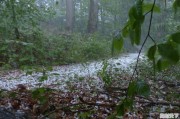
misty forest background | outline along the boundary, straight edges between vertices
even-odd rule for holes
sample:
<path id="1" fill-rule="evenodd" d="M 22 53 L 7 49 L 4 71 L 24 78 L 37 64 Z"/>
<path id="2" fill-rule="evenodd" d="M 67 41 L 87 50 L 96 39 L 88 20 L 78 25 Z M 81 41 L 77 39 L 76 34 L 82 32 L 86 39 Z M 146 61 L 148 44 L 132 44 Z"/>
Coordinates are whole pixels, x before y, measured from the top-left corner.
<path id="1" fill-rule="evenodd" d="M 2 0 L 0 6 L 1 14 L 0 25 L 0 58 L 1 60 L 0 65 L 9 68 L 19 68 L 25 65 L 54 65 L 76 63 L 106 58 L 111 56 L 112 39 L 121 34 L 121 30 L 128 19 L 128 11 L 135 1 L 131 0 L 115 0 L 111 1 L 107 0 L 58 0 L 29 0 L 23 1 L 9 0 L 11 1 Z M 172 33 L 179 29 L 179 20 L 178 22 L 179 15 L 174 16 L 173 10 L 172 8 L 173 0 L 164 1 L 162 0 L 158 0 L 157 4 L 161 9 L 160 13 L 155 13 L 153 19 L 151 34 L 157 42 L 161 42 L 168 33 Z M 138 52 L 140 46 L 132 46 L 130 40 L 127 38 L 124 43 L 124 47 L 122 52 Z M 147 27 L 149 23 L 147 16 L 143 25 L 141 38 L 144 38 L 148 29 Z M 145 48 L 149 48 L 152 43 L 148 42 Z"/>
<path id="2" fill-rule="evenodd" d="M 81 119 L 117 119 L 121 118 L 125 119 L 136 118 L 140 119 L 145 118 L 151 119 L 160 117 L 159 113 L 176 113 L 180 112 L 180 73 L 180 13 L 179 9 L 180 5 L 180 0 L 0 0 L 0 119 L 62 119 L 72 119 L 76 118 Z"/>

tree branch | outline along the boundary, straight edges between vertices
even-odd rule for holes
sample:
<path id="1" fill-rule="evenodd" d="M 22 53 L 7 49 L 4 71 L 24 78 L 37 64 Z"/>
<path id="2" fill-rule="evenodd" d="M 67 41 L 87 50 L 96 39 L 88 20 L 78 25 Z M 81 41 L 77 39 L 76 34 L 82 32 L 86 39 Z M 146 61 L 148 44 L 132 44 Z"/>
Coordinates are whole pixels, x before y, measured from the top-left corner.
<path id="1" fill-rule="evenodd" d="M 140 55 L 144 46 L 147 41 L 148 37 L 152 38 L 150 35 L 151 28 L 153 15 L 154 5 L 155 7 L 156 0 L 154 0 L 153 5 L 150 11 L 151 12 L 150 21 L 149 23 L 148 32 L 142 45 L 139 51 L 137 59 L 135 68 L 132 75 L 131 80 L 132 80 L 134 76 L 136 71 L 137 71 L 138 63 L 139 63 Z"/>

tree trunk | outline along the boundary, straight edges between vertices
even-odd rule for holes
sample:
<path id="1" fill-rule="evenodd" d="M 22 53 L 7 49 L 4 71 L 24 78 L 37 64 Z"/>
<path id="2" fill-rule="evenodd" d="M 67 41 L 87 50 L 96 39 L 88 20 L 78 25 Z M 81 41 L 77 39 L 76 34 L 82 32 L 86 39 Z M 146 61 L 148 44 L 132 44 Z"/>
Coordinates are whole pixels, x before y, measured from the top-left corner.
<path id="1" fill-rule="evenodd" d="M 165 0 L 165 10 L 167 7 L 167 1 Z"/>
<path id="2" fill-rule="evenodd" d="M 118 24 L 117 23 L 118 20 L 117 15 L 114 15 L 114 22 L 113 20 L 114 24 L 114 29 L 117 29 L 118 25 L 117 27 Z"/>
<path id="3" fill-rule="evenodd" d="M 74 1 L 72 0 L 66 0 L 66 31 L 68 32 L 72 32 L 74 27 L 75 14 L 75 10 Z"/>
<path id="4" fill-rule="evenodd" d="M 98 16 L 98 0 L 90 0 L 89 13 L 88 28 L 87 29 L 88 33 L 93 33 L 97 30 Z"/>
<path id="5" fill-rule="evenodd" d="M 101 21 L 100 23 L 101 27 L 100 25 L 101 29 L 101 31 L 104 35 L 105 31 L 105 20 L 104 13 L 104 9 L 105 8 L 101 7 L 100 9 L 100 13 Z M 101 4 L 101 6 L 104 6 L 102 4 Z"/>
<path id="6" fill-rule="evenodd" d="M 14 28 L 14 32 L 17 40 L 18 38 L 19 40 L 20 36 L 19 31 L 17 26 L 17 22 L 15 10 L 15 0 L 11 0 L 12 12 L 12 16 Z"/>

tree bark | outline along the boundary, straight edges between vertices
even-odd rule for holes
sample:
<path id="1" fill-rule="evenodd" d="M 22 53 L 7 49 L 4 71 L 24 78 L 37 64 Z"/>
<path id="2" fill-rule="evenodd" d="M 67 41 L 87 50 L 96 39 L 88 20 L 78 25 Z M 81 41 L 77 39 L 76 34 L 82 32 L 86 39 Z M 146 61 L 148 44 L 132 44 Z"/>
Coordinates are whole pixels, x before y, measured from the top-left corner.
<path id="1" fill-rule="evenodd" d="M 75 10 L 74 1 L 72 0 L 66 0 L 66 31 L 68 32 L 72 32 L 74 27 L 75 15 Z"/>
<path id="2" fill-rule="evenodd" d="M 88 28 L 87 29 L 88 33 L 93 33 L 97 30 L 98 16 L 98 0 L 90 0 L 89 13 Z"/>

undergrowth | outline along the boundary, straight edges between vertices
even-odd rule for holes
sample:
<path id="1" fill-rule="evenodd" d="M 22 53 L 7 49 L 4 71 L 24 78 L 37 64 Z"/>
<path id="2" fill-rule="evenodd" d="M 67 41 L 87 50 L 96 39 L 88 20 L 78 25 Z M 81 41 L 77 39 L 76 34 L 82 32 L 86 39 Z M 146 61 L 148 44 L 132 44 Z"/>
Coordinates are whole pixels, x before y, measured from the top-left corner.
<path id="1" fill-rule="evenodd" d="M 41 32 L 37 32 L 39 33 L 34 33 L 29 35 L 25 34 L 24 36 L 22 33 L 20 39 L 14 40 L 13 37 L 5 38 L 6 39 L 1 39 L 0 44 L 0 65 L 7 69 L 14 68 L 20 68 L 24 66 L 39 66 L 60 65 L 74 63 L 80 63 L 88 61 L 101 59 L 106 58 L 110 56 L 111 47 L 109 44 L 112 42 L 106 37 L 102 36 L 98 34 L 89 35 L 85 35 L 76 33 L 72 34 L 62 34 L 54 36 L 46 36 Z"/>
<path id="2" fill-rule="evenodd" d="M 26 86 L 20 85 L 16 87 L 18 88 L 12 91 L 2 90 L 0 92 L 2 99 L 0 102 L 3 107 L 8 105 L 7 99 L 9 99 L 12 106 L 7 108 L 15 111 L 18 110 L 26 111 L 28 113 L 24 114 L 30 118 L 37 117 L 41 118 L 46 117 L 50 119 L 66 117 L 71 118 L 81 118 L 85 119 L 94 118 L 100 118 L 115 119 L 129 117 L 131 116 L 139 118 L 158 118 L 160 113 L 169 113 L 178 112 L 179 110 L 178 106 L 179 96 L 178 92 L 180 83 L 178 78 L 179 76 L 180 64 L 177 65 L 156 74 L 156 79 L 152 76 L 153 70 L 151 63 L 146 60 L 140 60 L 138 67 L 138 71 L 139 73 L 137 78 L 141 79 L 137 85 L 139 89 L 147 89 L 143 84 L 148 84 L 150 88 L 149 96 L 145 96 L 139 95 L 146 93 L 142 90 L 135 95 L 133 102 L 130 100 L 124 100 L 127 94 L 128 93 L 132 93 L 133 90 L 129 91 L 130 89 L 134 89 L 131 85 L 128 89 L 128 83 L 135 84 L 130 82 L 131 78 L 131 73 L 126 70 L 121 69 L 117 69 L 110 65 L 106 61 L 103 63 L 104 67 L 102 69 L 99 73 L 99 77 L 100 81 L 94 78 L 88 77 L 80 77 L 76 76 L 76 78 L 72 80 L 69 79 L 67 82 L 66 91 L 59 89 L 51 89 L 48 87 L 42 87 L 35 89 L 31 90 L 27 90 Z M 132 104 L 132 108 L 125 110 L 121 110 L 124 109 L 121 104 Z M 120 116 L 121 111 L 125 111 L 124 117 Z M 176 78 L 172 80 L 172 75 L 168 75 L 173 73 Z M 166 78 L 171 80 L 164 80 L 164 76 L 166 76 Z"/>

